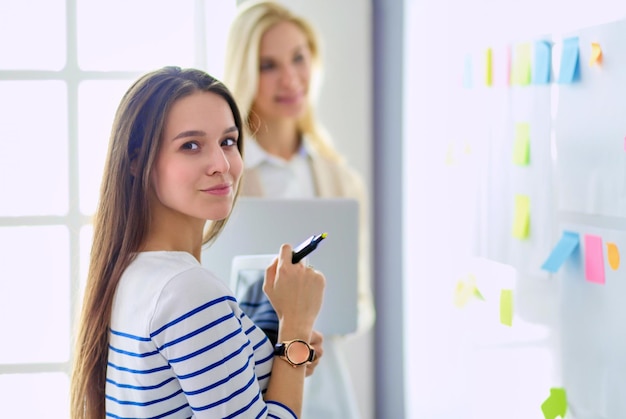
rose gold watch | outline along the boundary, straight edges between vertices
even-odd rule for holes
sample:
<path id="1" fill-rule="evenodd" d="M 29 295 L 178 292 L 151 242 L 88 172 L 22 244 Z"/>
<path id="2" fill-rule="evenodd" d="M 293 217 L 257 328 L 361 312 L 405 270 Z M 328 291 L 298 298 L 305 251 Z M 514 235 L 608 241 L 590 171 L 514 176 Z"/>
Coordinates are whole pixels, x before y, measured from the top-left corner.
<path id="1" fill-rule="evenodd" d="M 300 365 L 312 362 L 315 358 L 315 351 L 306 341 L 299 339 L 282 342 L 275 345 L 274 354 L 285 360 L 293 366 L 294 368 Z"/>

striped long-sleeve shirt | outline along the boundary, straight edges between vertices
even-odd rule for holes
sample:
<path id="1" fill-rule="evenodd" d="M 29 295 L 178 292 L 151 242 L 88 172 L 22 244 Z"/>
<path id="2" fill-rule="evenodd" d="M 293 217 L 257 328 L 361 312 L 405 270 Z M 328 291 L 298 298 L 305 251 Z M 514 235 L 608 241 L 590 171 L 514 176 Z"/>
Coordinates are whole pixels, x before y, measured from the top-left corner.
<path id="1" fill-rule="evenodd" d="M 117 288 L 112 311 L 106 387 L 106 411 L 108 417 L 117 418 L 295 418 L 294 412 L 280 403 L 262 399 L 267 387 L 273 362 L 273 349 L 264 333 L 243 313 L 229 289 L 208 271 L 190 254 L 183 252 L 159 252 L 141 252 L 124 273 Z"/>

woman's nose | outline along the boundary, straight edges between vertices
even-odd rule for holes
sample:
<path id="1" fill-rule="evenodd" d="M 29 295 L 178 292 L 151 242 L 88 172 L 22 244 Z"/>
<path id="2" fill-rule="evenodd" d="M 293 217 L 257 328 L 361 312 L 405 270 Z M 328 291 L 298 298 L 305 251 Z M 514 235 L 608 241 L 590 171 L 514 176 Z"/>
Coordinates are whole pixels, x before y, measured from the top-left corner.
<path id="1" fill-rule="evenodd" d="M 296 85 L 298 81 L 298 75 L 296 70 L 292 65 L 288 65 L 283 68 L 281 75 L 281 82 L 284 86 L 288 87 L 292 87 Z"/>
<path id="2" fill-rule="evenodd" d="M 209 162 L 207 168 L 207 173 L 210 175 L 223 173 L 227 173 L 230 168 L 230 163 L 225 153 L 221 148 L 217 148 L 216 150 L 211 152 L 209 158 Z"/>

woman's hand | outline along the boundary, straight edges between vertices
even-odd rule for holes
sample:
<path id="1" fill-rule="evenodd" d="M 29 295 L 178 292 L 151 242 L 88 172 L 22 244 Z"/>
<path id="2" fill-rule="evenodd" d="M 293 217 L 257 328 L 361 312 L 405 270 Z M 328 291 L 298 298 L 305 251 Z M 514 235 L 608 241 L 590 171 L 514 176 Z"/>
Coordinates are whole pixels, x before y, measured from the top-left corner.
<path id="1" fill-rule="evenodd" d="M 310 376 L 313 374 L 316 367 L 319 363 L 320 358 L 323 356 L 323 337 L 322 333 L 313 329 L 311 337 L 310 344 L 315 351 L 315 359 L 310 363 L 306 365 L 306 377 Z"/>
<path id="2" fill-rule="evenodd" d="M 292 256 L 292 247 L 284 243 L 281 247 L 278 258 L 267 268 L 263 288 L 278 316 L 281 329 L 286 329 L 291 332 L 304 332 L 307 336 L 293 336 L 297 338 L 309 340 L 313 325 L 321 307 L 325 285 L 325 279 L 324 275 L 312 268 L 300 263 L 293 264 L 291 260 Z"/>

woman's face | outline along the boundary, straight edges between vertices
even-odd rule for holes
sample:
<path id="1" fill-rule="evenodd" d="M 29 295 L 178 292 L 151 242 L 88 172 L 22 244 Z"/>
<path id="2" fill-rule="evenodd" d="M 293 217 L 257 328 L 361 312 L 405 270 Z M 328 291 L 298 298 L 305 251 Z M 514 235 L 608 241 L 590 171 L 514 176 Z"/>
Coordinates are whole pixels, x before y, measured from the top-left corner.
<path id="1" fill-rule="evenodd" d="M 156 160 L 152 176 L 156 209 L 178 216 L 182 215 L 202 220 L 220 220 L 226 218 L 230 213 L 243 166 L 242 159 L 237 146 L 239 136 L 230 107 L 222 97 L 214 93 L 206 92 L 198 92 L 175 101 L 166 118 L 160 150 Z"/>
<path id="2" fill-rule="evenodd" d="M 273 26 L 265 32 L 261 40 L 259 56 L 259 83 L 257 93 L 253 105 L 253 110 L 264 120 L 271 120 L 289 118 L 297 119 L 306 111 L 311 69 L 311 53 L 306 35 L 298 26 L 290 22 L 282 22 Z"/>

